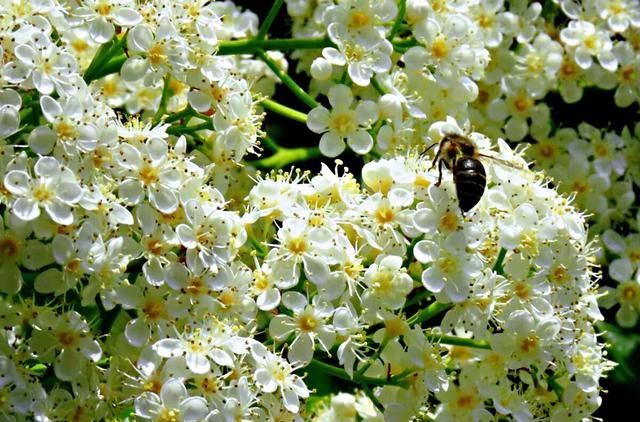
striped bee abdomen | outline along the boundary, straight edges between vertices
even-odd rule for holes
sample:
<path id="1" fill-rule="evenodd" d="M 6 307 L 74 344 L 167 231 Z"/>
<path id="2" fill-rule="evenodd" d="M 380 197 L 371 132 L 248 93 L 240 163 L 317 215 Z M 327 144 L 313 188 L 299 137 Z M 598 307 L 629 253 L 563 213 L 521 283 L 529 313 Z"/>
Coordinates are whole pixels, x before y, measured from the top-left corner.
<path id="1" fill-rule="evenodd" d="M 477 204 L 483 195 L 486 185 L 486 175 L 485 170 L 481 162 L 474 158 L 465 156 L 456 160 L 453 172 L 459 206 L 463 212 L 467 212 Z"/>

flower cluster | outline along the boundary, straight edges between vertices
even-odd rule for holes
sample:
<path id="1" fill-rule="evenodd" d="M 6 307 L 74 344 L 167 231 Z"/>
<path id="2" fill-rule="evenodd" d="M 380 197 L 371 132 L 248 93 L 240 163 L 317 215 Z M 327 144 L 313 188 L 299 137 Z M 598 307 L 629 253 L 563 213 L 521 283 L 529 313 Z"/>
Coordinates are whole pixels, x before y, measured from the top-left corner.
<path id="1" fill-rule="evenodd" d="M 614 89 L 617 105 L 627 106 L 639 99 L 637 47 L 640 8 L 630 1 L 559 2 L 547 12 L 537 3 L 342 0 L 286 1 L 295 39 L 268 39 L 267 32 L 284 1 L 277 0 L 260 27 L 257 16 L 228 1 L 152 0 L 14 1 L 0 5 L 0 412 L 10 420 L 297 421 L 405 421 L 421 417 L 444 421 L 500 419 L 578 421 L 589 418 L 601 403 L 599 381 L 611 367 L 594 326 L 603 318 L 598 308 L 597 247 L 587 231 L 587 218 L 572 203 L 594 212 L 592 232 L 602 233 L 609 276 L 621 284 L 602 300 L 621 304 L 616 317 L 621 326 L 634 326 L 640 313 L 639 222 L 633 225 L 634 235 L 605 229 L 626 219 L 632 208 L 638 134 L 605 132 L 589 125 L 550 132 L 544 95 L 557 89 L 567 102 L 577 101 L 585 84 Z M 268 111 L 302 122 L 319 137 L 317 148 L 283 148 L 262 124 Z M 317 174 L 300 170 L 274 171 L 300 159 L 341 156 L 347 147 L 367 160 L 352 172 L 338 159 L 333 169 L 323 162 Z M 308 93 L 287 74 L 288 61 L 277 49 L 294 49 L 299 69 L 311 76 Z M 271 100 L 280 81 L 310 108 L 306 114 Z M 468 138 L 474 149 L 443 156 L 438 144 L 450 134 Z M 473 183 L 461 188 L 459 167 L 449 165 L 461 155 L 474 163 Z M 319 393 L 318 378 L 340 378 L 349 388 Z M 529 133 L 537 142 L 526 155 L 502 140 L 519 141 Z M 524 157 L 534 157 L 555 181 L 529 169 Z M 459 199 L 477 195 L 478 204 L 463 214 Z M 271 157 L 248 161 L 264 149 L 274 151 Z M 560 26 L 550 25 L 561 14 L 568 20 Z"/>

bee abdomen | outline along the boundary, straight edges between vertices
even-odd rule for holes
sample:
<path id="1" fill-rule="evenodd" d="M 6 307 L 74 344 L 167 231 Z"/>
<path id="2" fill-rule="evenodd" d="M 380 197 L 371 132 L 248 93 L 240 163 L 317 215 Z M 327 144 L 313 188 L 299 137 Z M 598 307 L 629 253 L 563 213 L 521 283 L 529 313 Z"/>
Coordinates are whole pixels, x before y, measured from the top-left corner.
<path id="1" fill-rule="evenodd" d="M 476 159 L 467 157 L 463 157 L 456 161 L 453 173 L 459 205 L 463 212 L 466 212 L 473 208 L 480 200 L 484 192 L 486 185 L 486 174 L 482 163 Z"/>

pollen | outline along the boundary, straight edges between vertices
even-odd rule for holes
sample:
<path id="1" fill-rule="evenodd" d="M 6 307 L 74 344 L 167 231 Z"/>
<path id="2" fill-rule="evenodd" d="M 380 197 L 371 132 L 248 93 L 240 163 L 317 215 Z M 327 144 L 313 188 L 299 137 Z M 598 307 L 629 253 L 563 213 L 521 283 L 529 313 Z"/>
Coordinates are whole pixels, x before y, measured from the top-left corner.
<path id="1" fill-rule="evenodd" d="M 151 238 L 153 239 L 149 239 L 146 243 L 146 249 L 151 253 L 155 255 L 159 255 L 162 253 L 163 249 L 163 244 L 160 240 Z"/>
<path id="2" fill-rule="evenodd" d="M 377 222 L 381 225 L 389 223 L 393 221 L 395 217 L 395 214 L 391 208 L 385 207 L 381 207 L 376 210 L 375 215 Z"/>
<path id="3" fill-rule="evenodd" d="M 560 72 L 563 76 L 567 77 L 571 77 L 576 75 L 577 73 L 577 69 L 574 63 L 573 63 L 569 61 L 564 61 L 562 65 L 561 64 Z"/>
<path id="4" fill-rule="evenodd" d="M 342 137 L 346 137 L 352 133 L 355 129 L 355 126 L 353 112 L 349 111 L 348 112 L 340 113 L 334 116 L 332 120 L 332 128 L 338 135 Z"/>
<path id="5" fill-rule="evenodd" d="M 373 286 L 372 286 L 377 293 L 386 294 L 391 293 L 393 289 L 393 278 L 392 274 L 387 271 L 377 272 L 373 281 Z"/>
<path id="6" fill-rule="evenodd" d="M 41 202 L 45 202 L 49 201 L 54 198 L 54 194 L 53 193 L 48 187 L 43 184 L 39 184 L 41 185 L 36 186 L 33 191 L 33 197 L 36 201 Z"/>
<path id="7" fill-rule="evenodd" d="M 457 272 L 459 265 L 458 261 L 455 257 L 451 256 L 447 256 L 437 259 L 438 266 L 443 273 L 447 274 L 451 274 Z"/>
<path id="8" fill-rule="evenodd" d="M 621 77 L 622 80 L 628 82 L 632 82 L 637 80 L 636 75 L 635 69 L 633 67 L 629 66 L 629 67 L 622 68 L 620 73 Z"/>
<path id="9" fill-rule="evenodd" d="M 20 244 L 17 240 L 10 238 L 7 238 L 0 240 L 0 257 L 3 257 L 2 261 L 17 257 L 20 252 Z"/>
<path id="10" fill-rule="evenodd" d="M 528 285 L 526 283 L 522 282 L 517 282 L 514 287 L 514 292 L 518 298 L 522 299 L 520 300 L 525 300 L 529 299 L 530 294 L 530 290 Z"/>
<path id="11" fill-rule="evenodd" d="M 635 300 L 638 295 L 638 292 L 636 287 L 631 284 L 628 284 L 622 288 L 621 296 L 625 301 L 632 302 Z"/>
<path id="12" fill-rule="evenodd" d="M 473 394 L 467 393 L 463 393 L 458 396 L 458 397 L 455 403 L 458 408 L 465 409 L 471 409 L 476 406 L 475 405 L 475 397 Z"/>
<path id="13" fill-rule="evenodd" d="M 154 167 L 148 164 L 144 164 L 142 168 L 139 172 L 140 178 L 143 184 L 147 186 L 151 185 L 155 183 L 159 180 L 158 174 L 158 170 Z"/>
<path id="14" fill-rule="evenodd" d="M 553 145 L 546 143 L 541 145 L 540 144 L 539 150 L 540 156 L 544 157 L 545 158 L 551 158 L 555 157 L 556 153 L 556 149 Z"/>
<path id="15" fill-rule="evenodd" d="M 149 320 L 157 320 L 161 318 L 165 313 L 164 307 L 163 303 L 153 300 L 149 300 L 143 305 L 142 310 L 143 312 Z"/>
<path id="16" fill-rule="evenodd" d="M 584 42 L 585 47 L 590 50 L 594 50 L 597 46 L 597 39 L 594 35 L 590 35 L 586 37 L 585 37 L 583 42 Z"/>
<path id="17" fill-rule="evenodd" d="M 595 148 L 594 150 L 594 154 L 598 157 L 607 157 L 609 154 L 609 149 L 606 144 L 602 143 L 598 143 Z"/>
<path id="18" fill-rule="evenodd" d="M 55 131 L 59 139 L 65 140 L 69 140 L 74 139 L 77 133 L 74 125 L 72 125 L 65 121 L 61 121 L 55 126 Z"/>
<path id="19" fill-rule="evenodd" d="M 633 249 L 629 251 L 628 256 L 631 261 L 637 264 L 638 263 L 640 263 L 640 249 Z"/>
<path id="20" fill-rule="evenodd" d="M 58 332 L 57 338 L 58 342 L 64 347 L 70 347 L 76 344 L 77 340 L 78 340 L 76 335 L 72 332 L 68 331 L 63 331 L 59 333 Z"/>
<path id="21" fill-rule="evenodd" d="M 228 308 L 236 304 L 237 302 L 237 297 L 231 289 L 226 289 L 219 295 L 218 300 L 223 304 L 224 308 Z"/>
<path id="22" fill-rule="evenodd" d="M 530 353 L 534 351 L 538 346 L 538 338 L 535 336 L 530 336 L 525 338 L 520 342 L 520 343 L 519 347 L 522 352 L 526 353 Z"/>
<path id="23" fill-rule="evenodd" d="M 298 325 L 301 330 L 305 332 L 314 332 L 318 326 L 318 322 L 314 315 L 310 313 L 304 312 L 298 320 Z"/>
<path id="24" fill-rule="evenodd" d="M 292 253 L 298 255 L 302 254 L 306 251 L 307 247 L 306 242 L 304 238 L 295 238 L 288 241 L 287 245 L 287 249 Z"/>
<path id="25" fill-rule="evenodd" d="M 570 275 L 567 269 L 567 267 L 562 264 L 558 264 L 552 269 L 551 274 L 551 279 L 557 283 L 563 283 L 569 280 L 570 279 Z"/>
<path id="26" fill-rule="evenodd" d="M 349 26 L 352 28 L 357 29 L 365 27 L 369 25 L 371 21 L 369 15 L 361 11 L 357 11 L 351 14 L 350 19 Z"/>
<path id="27" fill-rule="evenodd" d="M 170 409 L 164 408 L 160 416 L 157 420 L 160 422 L 177 422 L 181 420 L 182 420 L 182 418 L 178 409 Z"/>
<path id="28" fill-rule="evenodd" d="M 150 48 L 148 56 L 149 61 L 152 65 L 157 66 L 162 64 L 166 62 L 168 57 L 167 57 L 164 46 L 161 44 L 156 44 Z"/>
<path id="29" fill-rule="evenodd" d="M 536 74 L 541 73 L 544 69 L 544 63 L 542 59 L 539 55 L 535 54 L 529 54 L 526 58 L 527 66 L 528 70 L 532 73 Z"/>
<path id="30" fill-rule="evenodd" d="M 514 108 L 519 112 L 523 113 L 527 111 L 532 105 L 533 107 L 533 101 L 528 97 L 522 94 L 521 94 L 519 95 L 518 95 L 514 98 L 512 103 Z"/>
<path id="31" fill-rule="evenodd" d="M 448 231 L 455 231 L 458 227 L 458 219 L 456 215 L 452 212 L 448 210 L 440 219 L 439 226 L 444 229 Z"/>
<path id="32" fill-rule="evenodd" d="M 431 52 L 433 56 L 439 59 L 443 59 L 448 55 L 449 49 L 444 37 L 440 36 L 440 37 L 436 38 L 433 43 L 431 48 Z"/>
<path id="33" fill-rule="evenodd" d="M 493 27 L 493 22 L 494 22 L 492 17 L 485 15 L 481 15 L 478 19 L 478 23 L 480 27 L 485 28 L 489 28 Z"/>
<path id="34" fill-rule="evenodd" d="M 109 0 L 101 0 L 97 4 L 96 3 L 95 10 L 98 14 L 102 16 L 106 16 L 110 15 L 112 10 L 112 6 Z"/>

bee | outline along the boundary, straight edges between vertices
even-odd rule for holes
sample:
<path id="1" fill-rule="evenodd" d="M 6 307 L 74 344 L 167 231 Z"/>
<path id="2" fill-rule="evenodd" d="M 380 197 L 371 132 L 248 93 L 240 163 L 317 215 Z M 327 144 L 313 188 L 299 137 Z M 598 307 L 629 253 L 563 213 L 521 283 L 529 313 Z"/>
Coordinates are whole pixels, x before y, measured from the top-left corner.
<path id="1" fill-rule="evenodd" d="M 442 179 L 442 168 L 443 166 L 452 172 L 459 206 L 463 214 L 473 208 L 480 200 L 486 188 L 486 174 L 485 169 L 479 158 L 480 156 L 494 158 L 479 153 L 477 148 L 473 141 L 464 136 L 457 134 L 446 134 L 439 144 L 434 144 L 428 147 L 421 155 L 423 155 L 436 145 L 439 146 L 432 163 L 432 167 L 438 162 L 439 177 L 436 186 L 440 186 Z"/>

